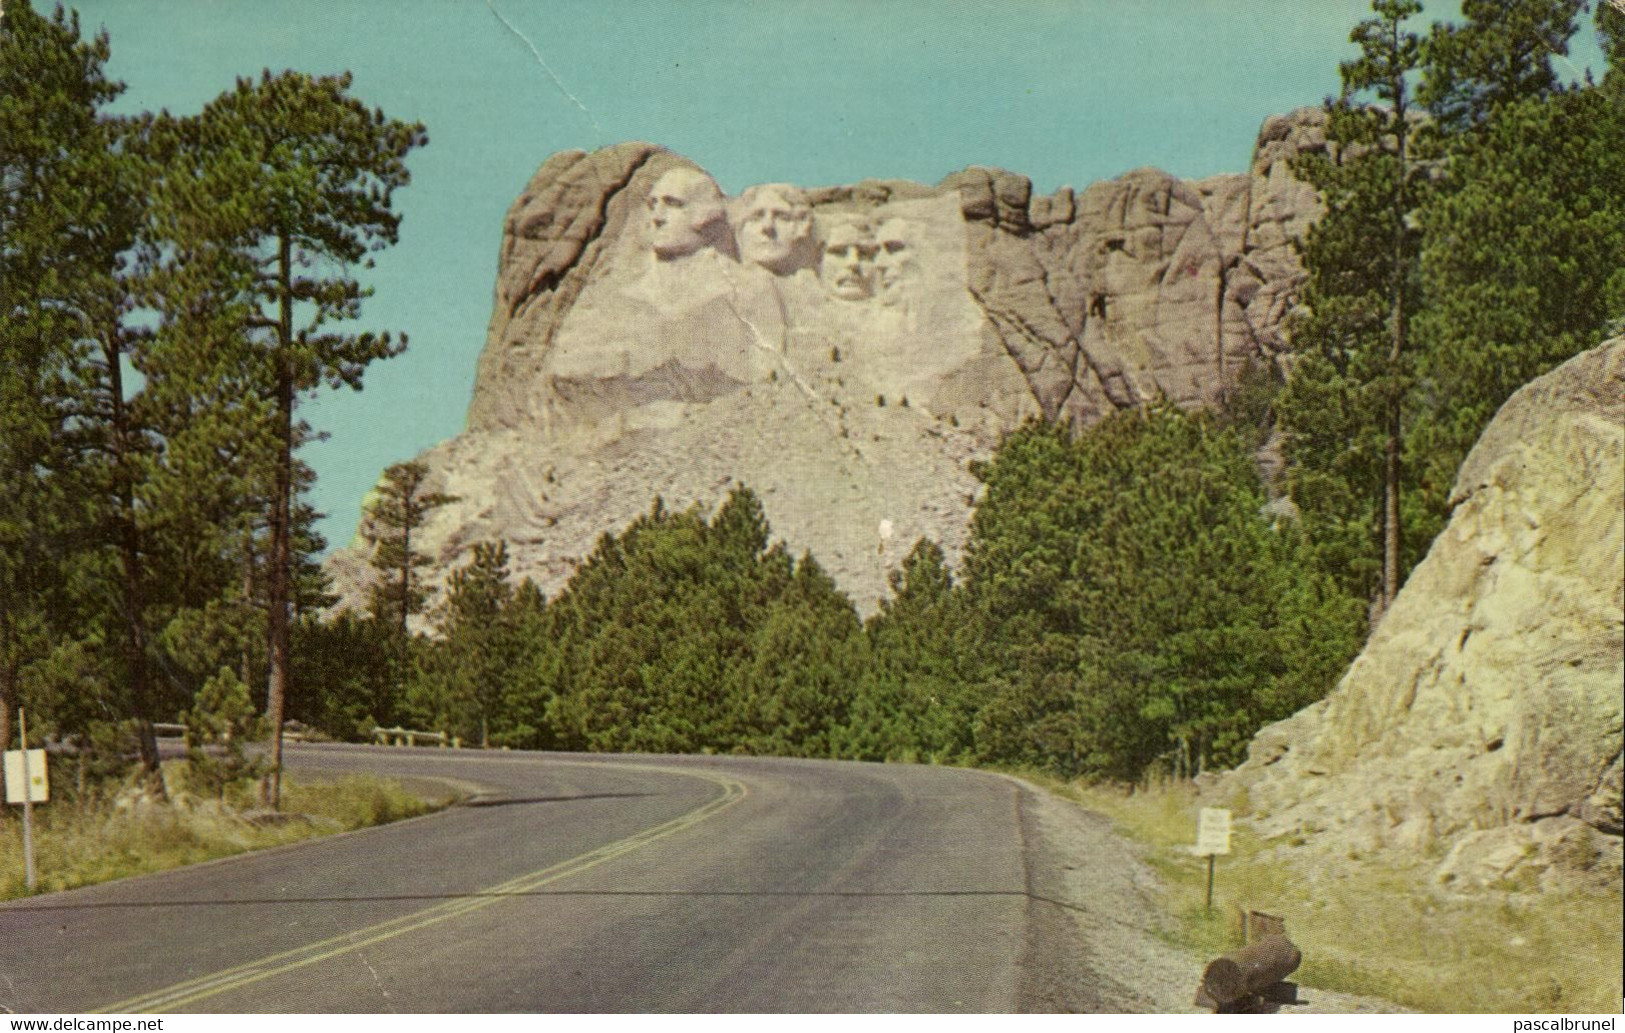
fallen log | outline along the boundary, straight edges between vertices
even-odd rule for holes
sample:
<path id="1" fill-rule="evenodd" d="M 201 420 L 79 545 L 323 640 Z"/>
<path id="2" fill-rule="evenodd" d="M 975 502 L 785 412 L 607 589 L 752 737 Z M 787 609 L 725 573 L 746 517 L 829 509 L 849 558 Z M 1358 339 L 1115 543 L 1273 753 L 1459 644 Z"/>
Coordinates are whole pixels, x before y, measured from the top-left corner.
<path id="1" fill-rule="evenodd" d="M 1280 982 L 1301 964 L 1302 954 L 1284 935 L 1271 934 L 1210 963 L 1203 972 L 1201 989 L 1217 1008 L 1227 1007 L 1247 997 L 1257 995 Z"/>

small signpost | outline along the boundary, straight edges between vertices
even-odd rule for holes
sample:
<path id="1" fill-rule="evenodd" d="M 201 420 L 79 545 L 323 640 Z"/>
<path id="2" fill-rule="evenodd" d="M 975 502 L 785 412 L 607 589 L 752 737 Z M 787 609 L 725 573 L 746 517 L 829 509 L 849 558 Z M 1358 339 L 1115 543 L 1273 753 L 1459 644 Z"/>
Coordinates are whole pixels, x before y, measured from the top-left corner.
<path id="1" fill-rule="evenodd" d="M 1208 871 L 1206 905 L 1208 912 L 1212 909 L 1215 863 L 1216 855 L 1230 853 L 1231 823 L 1231 813 L 1228 809 L 1216 808 L 1202 808 L 1199 813 L 1197 842 L 1192 852 L 1198 856 L 1206 856 L 1208 860 Z"/>
<path id="2" fill-rule="evenodd" d="M 28 749 L 25 711 L 19 707 L 20 749 L 4 751 L 4 778 L 7 803 L 23 805 L 23 839 L 26 888 L 32 892 L 37 884 L 32 839 L 32 804 L 47 802 L 49 792 L 46 753 L 43 749 Z"/>

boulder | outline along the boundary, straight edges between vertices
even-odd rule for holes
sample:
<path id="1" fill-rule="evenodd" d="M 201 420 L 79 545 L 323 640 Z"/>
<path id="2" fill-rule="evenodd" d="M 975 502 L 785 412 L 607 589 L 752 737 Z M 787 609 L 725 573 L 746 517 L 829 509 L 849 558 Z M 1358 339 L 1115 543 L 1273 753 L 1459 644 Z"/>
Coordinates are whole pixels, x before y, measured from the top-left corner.
<path id="1" fill-rule="evenodd" d="M 1618 880 L 1621 825 L 1622 686 L 1625 673 L 1625 339 L 1617 339 L 1577 357 L 1520 390 L 1504 405 L 1468 456 L 1454 485 L 1452 517 L 1338 686 L 1326 699 L 1257 734 L 1244 765 L 1225 779 L 1220 792 L 1244 795 L 1259 830 L 1332 853 L 1431 850 L 1446 854 L 1438 873 L 1444 882 L 1482 886 L 1562 868 Z"/>

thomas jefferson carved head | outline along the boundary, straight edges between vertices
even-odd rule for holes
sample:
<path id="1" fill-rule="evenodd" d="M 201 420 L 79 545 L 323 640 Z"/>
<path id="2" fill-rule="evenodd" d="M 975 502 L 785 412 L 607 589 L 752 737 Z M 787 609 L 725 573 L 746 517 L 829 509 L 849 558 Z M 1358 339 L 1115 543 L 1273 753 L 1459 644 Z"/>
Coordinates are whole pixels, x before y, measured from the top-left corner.
<path id="1" fill-rule="evenodd" d="M 906 221 L 891 217 L 879 225 L 874 234 L 875 253 L 874 266 L 876 293 L 883 304 L 892 305 L 903 300 L 907 282 L 915 275 L 917 268 L 912 229 Z"/>
<path id="2" fill-rule="evenodd" d="M 811 208 L 803 191 L 788 184 L 765 184 L 748 188 L 736 203 L 737 240 L 741 257 L 781 276 L 812 265 L 815 257 Z"/>
<path id="3" fill-rule="evenodd" d="M 864 301 L 873 296 L 873 261 L 875 253 L 875 242 L 866 223 L 838 223 L 824 232 L 820 262 L 819 277 L 827 293 L 833 297 L 845 301 Z"/>
<path id="4" fill-rule="evenodd" d="M 711 177 L 695 168 L 677 168 L 664 173 L 652 187 L 646 201 L 650 242 L 656 258 L 665 261 L 689 255 L 708 247 L 714 247 L 726 239 L 727 227 L 721 191 Z"/>

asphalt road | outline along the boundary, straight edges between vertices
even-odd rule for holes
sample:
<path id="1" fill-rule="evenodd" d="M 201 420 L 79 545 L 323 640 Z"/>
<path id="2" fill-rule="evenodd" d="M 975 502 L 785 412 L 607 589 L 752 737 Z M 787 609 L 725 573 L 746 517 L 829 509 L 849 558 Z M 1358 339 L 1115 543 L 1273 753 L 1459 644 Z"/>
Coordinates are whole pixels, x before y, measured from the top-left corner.
<path id="1" fill-rule="evenodd" d="M 0 1007 L 17 1013 L 190 1011 L 195 1012 L 989 1012 L 1099 1009 L 1075 960 L 1087 951 L 1061 904 L 1033 890 L 1043 871 L 1064 865 L 1041 840 L 1029 815 L 1032 790 L 993 774 L 943 768 L 741 758 L 634 757 L 309 746 L 289 748 L 289 767 L 298 773 L 364 771 L 454 780 L 472 799 L 431 816 L 198 866 L 0 905 Z"/>

